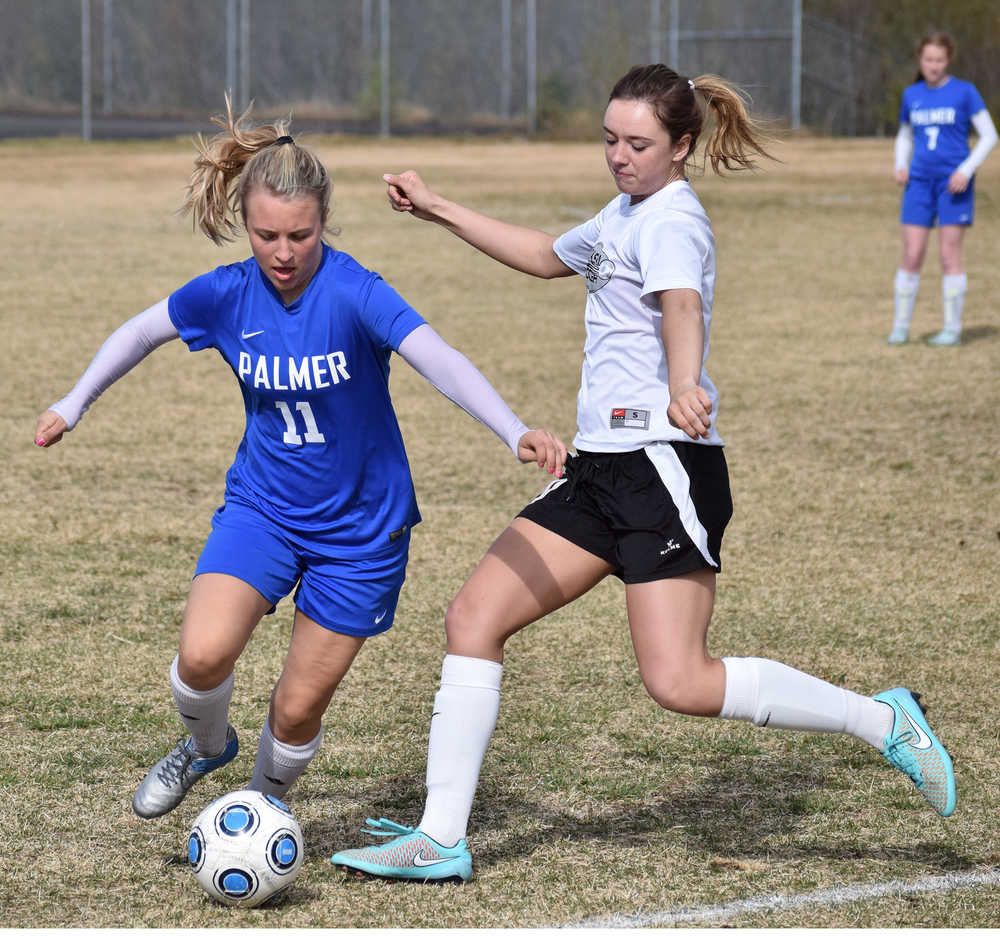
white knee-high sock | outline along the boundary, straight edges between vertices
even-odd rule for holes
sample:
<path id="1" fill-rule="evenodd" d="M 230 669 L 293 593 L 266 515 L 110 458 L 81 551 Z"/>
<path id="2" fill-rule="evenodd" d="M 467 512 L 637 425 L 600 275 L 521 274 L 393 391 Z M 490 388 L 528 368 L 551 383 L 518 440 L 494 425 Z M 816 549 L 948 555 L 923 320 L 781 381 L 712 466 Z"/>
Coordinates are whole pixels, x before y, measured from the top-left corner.
<path id="1" fill-rule="evenodd" d="M 440 844 L 451 847 L 464 838 L 483 759 L 498 718 L 502 664 L 487 660 L 449 654 L 444 658 L 440 688 L 435 697 L 429 739 L 426 781 L 427 799 L 419 828 Z"/>
<path id="2" fill-rule="evenodd" d="M 282 798 L 307 767 L 319 749 L 323 734 L 322 730 L 310 741 L 303 745 L 291 745 L 276 739 L 270 727 L 269 718 L 265 718 L 252 777 L 247 789 Z"/>
<path id="3" fill-rule="evenodd" d="M 967 288 L 967 277 L 965 273 L 944 275 L 942 279 L 943 317 L 944 328 L 955 333 L 961 332 L 962 326 L 964 301 Z"/>
<path id="4" fill-rule="evenodd" d="M 920 282 L 920 273 L 911 273 L 897 268 L 894 283 L 894 316 L 893 327 L 909 329 Z"/>
<path id="5" fill-rule="evenodd" d="M 886 704 L 841 688 L 781 663 L 761 658 L 727 658 L 723 659 L 726 672 L 726 691 L 720 717 L 750 721 L 759 726 L 811 731 L 847 733 L 867 742 L 881 751 L 893 723 L 893 709 Z"/>
<path id="6" fill-rule="evenodd" d="M 181 719 L 193 738 L 193 747 L 199 755 L 214 756 L 222 752 L 226 744 L 229 708 L 233 690 L 234 679 L 232 673 L 217 687 L 204 691 L 195 690 L 182 681 L 178 674 L 178 657 L 174 658 L 170 671 L 170 681 L 174 697 Z"/>

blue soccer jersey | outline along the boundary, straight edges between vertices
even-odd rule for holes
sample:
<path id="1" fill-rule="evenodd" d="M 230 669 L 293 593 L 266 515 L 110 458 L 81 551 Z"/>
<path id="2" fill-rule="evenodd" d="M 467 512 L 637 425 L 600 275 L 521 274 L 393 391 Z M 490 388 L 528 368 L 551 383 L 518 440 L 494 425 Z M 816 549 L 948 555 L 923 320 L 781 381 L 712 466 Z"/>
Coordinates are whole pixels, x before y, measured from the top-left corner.
<path id="1" fill-rule="evenodd" d="M 968 138 L 971 130 L 971 117 L 985 108 L 982 97 L 971 83 L 950 76 L 941 87 L 929 88 L 923 80 L 906 88 L 903 93 L 899 119 L 901 123 L 910 124 L 913 130 L 914 148 L 909 171 L 911 176 L 922 178 L 949 176 L 969 154 Z"/>
<path id="2" fill-rule="evenodd" d="M 303 294 L 287 307 L 254 259 L 218 268 L 189 282 L 169 297 L 169 316 L 192 352 L 214 346 L 234 371 L 242 391 L 246 414 L 246 430 L 226 479 L 226 498 L 248 503 L 276 522 L 347 556 L 373 555 L 391 547 L 403 530 L 420 520 L 405 450 L 388 391 L 389 355 L 424 319 L 376 274 L 365 269 L 351 257 L 324 244 L 320 265 Z"/>

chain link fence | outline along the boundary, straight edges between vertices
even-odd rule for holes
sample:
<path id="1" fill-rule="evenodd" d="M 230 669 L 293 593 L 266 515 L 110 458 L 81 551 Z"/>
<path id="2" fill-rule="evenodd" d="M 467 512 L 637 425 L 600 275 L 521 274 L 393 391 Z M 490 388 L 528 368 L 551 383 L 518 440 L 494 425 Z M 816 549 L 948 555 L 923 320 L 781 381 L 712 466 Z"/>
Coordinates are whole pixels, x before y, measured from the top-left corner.
<path id="1" fill-rule="evenodd" d="M 573 135 L 590 131 L 612 84 L 631 64 L 658 59 L 691 76 L 714 71 L 748 88 L 755 113 L 834 134 L 881 133 L 895 116 L 886 117 L 884 98 L 860 92 L 884 84 L 899 63 L 848 31 L 801 12 L 801 0 L 415 0 L 65 0 L 0 0 L 0 135 L 34 135 L 48 126 L 89 136 L 138 136 L 206 128 L 206 115 L 220 111 L 225 88 L 232 88 L 238 105 L 252 98 L 260 115 L 293 112 L 297 128 L 350 132 L 413 133 L 519 132 Z"/>

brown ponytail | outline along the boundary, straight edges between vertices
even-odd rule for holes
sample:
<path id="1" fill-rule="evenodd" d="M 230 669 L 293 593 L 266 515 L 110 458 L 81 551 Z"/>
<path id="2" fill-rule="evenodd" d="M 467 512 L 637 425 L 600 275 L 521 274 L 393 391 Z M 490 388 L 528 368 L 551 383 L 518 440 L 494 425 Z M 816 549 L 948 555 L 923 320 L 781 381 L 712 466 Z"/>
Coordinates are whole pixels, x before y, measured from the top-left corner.
<path id="1" fill-rule="evenodd" d="M 744 91 L 720 76 L 707 74 L 694 79 L 695 91 L 701 95 L 713 115 L 714 125 L 704 153 L 710 161 L 714 172 L 720 173 L 719 164 L 728 170 L 749 169 L 756 168 L 755 156 L 773 159 L 766 147 L 770 142 L 759 126 L 750 116 L 747 109 L 748 97 Z"/>
<path id="2" fill-rule="evenodd" d="M 756 167 L 755 156 L 773 158 L 765 148 L 770 142 L 759 126 L 749 115 L 747 108 L 747 95 L 741 89 L 717 75 L 707 74 L 694 79 L 684 78 L 665 64 L 654 64 L 634 67 L 617 82 L 608 99 L 642 100 L 649 104 L 661 125 L 675 143 L 686 135 L 690 136 L 689 154 L 694 152 L 704 125 L 705 114 L 698 102 L 699 95 L 713 116 L 714 127 L 705 149 L 705 154 L 717 174 L 721 172 L 720 165 L 728 170 L 751 169 Z"/>

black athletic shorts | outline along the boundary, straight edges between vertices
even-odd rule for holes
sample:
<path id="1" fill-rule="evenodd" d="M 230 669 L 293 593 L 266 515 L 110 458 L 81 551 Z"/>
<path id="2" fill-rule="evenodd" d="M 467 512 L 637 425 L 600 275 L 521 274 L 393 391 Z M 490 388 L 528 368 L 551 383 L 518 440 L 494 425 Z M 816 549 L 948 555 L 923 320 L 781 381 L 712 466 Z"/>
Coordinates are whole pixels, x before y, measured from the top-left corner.
<path id="1" fill-rule="evenodd" d="M 578 453 L 568 458 L 563 478 L 555 480 L 519 514 L 607 561 L 626 585 L 675 577 L 704 567 L 721 571 L 720 549 L 724 530 L 733 512 L 727 467 L 722 447 L 671 441 L 624 453 Z"/>

